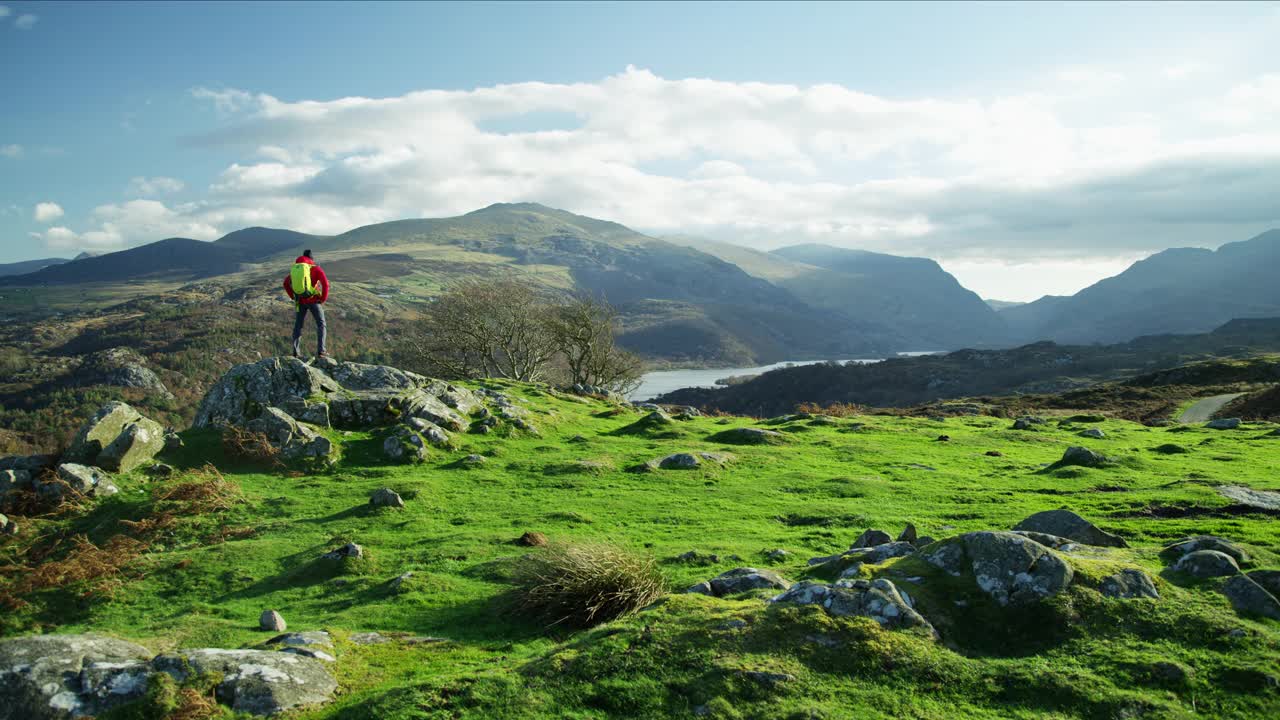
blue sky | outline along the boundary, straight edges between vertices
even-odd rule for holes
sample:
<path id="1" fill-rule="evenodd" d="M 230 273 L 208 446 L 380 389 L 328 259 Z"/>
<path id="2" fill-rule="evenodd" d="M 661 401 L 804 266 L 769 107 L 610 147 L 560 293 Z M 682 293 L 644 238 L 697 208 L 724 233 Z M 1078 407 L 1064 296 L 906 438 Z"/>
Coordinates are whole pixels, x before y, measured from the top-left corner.
<path id="1" fill-rule="evenodd" d="M 935 257 L 983 295 L 1023 298 L 1076 289 L 1162 247 L 1178 244 L 1216 246 L 1280 224 L 1274 190 L 1280 183 L 1280 65 L 1271 40 L 1280 34 L 1280 4 L 830 3 L 470 3 L 53 3 L 0 0 L 0 262 L 126 247 L 176 234 L 208 239 L 251 223 L 327 232 L 400 217 L 459 213 L 498 201 L 533 200 L 615 220 L 658 234 L 698 233 L 764 248 L 807 240 Z"/>

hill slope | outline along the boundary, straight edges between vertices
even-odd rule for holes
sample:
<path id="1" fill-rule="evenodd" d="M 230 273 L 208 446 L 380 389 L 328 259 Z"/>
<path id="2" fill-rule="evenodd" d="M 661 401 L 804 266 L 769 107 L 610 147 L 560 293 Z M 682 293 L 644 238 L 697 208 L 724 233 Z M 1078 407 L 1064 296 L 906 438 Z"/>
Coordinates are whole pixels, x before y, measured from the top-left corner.
<path id="1" fill-rule="evenodd" d="M 1272 230 L 1249 240 L 1224 245 L 1215 251 L 1193 248 L 1169 249 L 1138 262 L 1117 276 L 1100 281 L 1071 297 L 1048 297 L 1029 304 L 1005 309 L 1000 314 L 1023 340 L 1050 338 L 1062 342 L 1119 342 L 1144 334 L 1205 332 L 1233 318 L 1280 317 L 1280 282 L 1275 281 L 1280 262 L 1280 230 Z"/>
<path id="2" fill-rule="evenodd" d="M 18 276 L 32 273 L 44 268 L 69 262 L 69 260 L 64 258 L 46 258 L 41 259 L 17 262 L 4 264 L 0 264 L 0 277 Z"/>
<path id="3" fill-rule="evenodd" d="M 263 609 L 279 610 L 291 631 L 329 633 L 325 662 L 338 687 L 329 704 L 294 710 L 300 720 L 403 720 L 430 718 L 973 718 L 977 720 L 1055 718 L 1272 718 L 1280 711 L 1275 685 L 1280 629 L 1275 620 L 1238 616 L 1221 592 L 1225 578 L 1198 579 L 1168 569 L 1160 548 L 1186 535 L 1223 535 L 1247 553 L 1246 571 L 1279 568 L 1280 525 L 1271 514 L 1227 500 L 1213 486 L 1245 479 L 1258 491 L 1280 491 L 1280 458 L 1259 426 L 1225 433 L 1196 427 L 1175 432 L 1116 421 L 1099 423 L 1107 438 L 1081 441 L 1074 426 L 1050 424 L 1016 432 L 996 418 L 796 418 L 769 424 L 782 440 L 770 445 L 730 445 L 723 431 L 752 426 L 746 418 L 690 418 L 647 432 L 629 431 L 642 413 L 529 385 L 485 383 L 490 405 L 501 395 L 538 429 L 535 436 L 504 423 L 488 434 L 459 434 L 417 466 L 392 463 L 381 452 L 387 428 L 328 433 L 344 450 L 340 464 L 324 470 L 271 469 L 226 458 L 216 431 L 187 431 L 184 448 L 161 456 L 178 471 L 167 479 L 140 472 L 116 476 L 120 493 L 19 520 L 17 535 L 0 537 L 0 577 L 0 636 L 98 632 L 139 642 L 152 653 L 179 648 L 267 648 L 278 633 L 256 629 Z M 511 609 L 521 557 L 545 557 L 548 549 L 514 544 L 524 531 L 542 532 L 555 544 L 608 542 L 654 560 L 669 596 L 633 615 L 592 629 L 543 628 Z M 1073 573 L 1051 598 L 1001 603 L 967 565 L 946 572 L 925 559 L 954 546 L 962 533 L 1010 529 L 1033 513 L 1064 507 L 1079 513 L 1132 547 L 1019 545 Z M 870 586 L 899 588 L 939 634 L 903 627 L 871 606 L 767 601 L 782 591 L 774 586 L 714 598 L 682 590 L 743 565 L 826 586 L 847 569 L 846 589 L 825 590 L 838 602 Z M 906 523 L 941 541 L 873 562 L 810 565 L 809 558 L 839 554 L 870 527 L 897 533 Z M 707 460 L 694 469 L 627 473 L 626 468 L 674 452 L 732 453 L 724 466 Z M 1147 576 L 1159 598 L 1105 596 L 1106 579 L 1122 569 Z M 1043 468 L 1081 442 L 1118 460 L 1100 467 Z M 370 507 L 369 496 L 385 486 L 404 498 L 403 509 Z M 362 546 L 361 558 L 326 560 L 321 555 L 350 541 Z M 1191 450 L 1180 455 L 1158 452 L 1172 442 Z"/>

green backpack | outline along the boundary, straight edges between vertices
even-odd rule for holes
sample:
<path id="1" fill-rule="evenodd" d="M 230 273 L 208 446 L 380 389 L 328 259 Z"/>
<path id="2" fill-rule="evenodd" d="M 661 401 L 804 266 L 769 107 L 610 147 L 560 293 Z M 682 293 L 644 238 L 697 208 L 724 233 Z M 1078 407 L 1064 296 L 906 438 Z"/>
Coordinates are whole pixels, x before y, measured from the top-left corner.
<path id="1" fill-rule="evenodd" d="M 291 270 L 291 286 L 296 298 L 308 298 L 317 294 L 316 289 L 313 283 L 311 270 L 313 266 L 306 263 L 295 263 Z"/>

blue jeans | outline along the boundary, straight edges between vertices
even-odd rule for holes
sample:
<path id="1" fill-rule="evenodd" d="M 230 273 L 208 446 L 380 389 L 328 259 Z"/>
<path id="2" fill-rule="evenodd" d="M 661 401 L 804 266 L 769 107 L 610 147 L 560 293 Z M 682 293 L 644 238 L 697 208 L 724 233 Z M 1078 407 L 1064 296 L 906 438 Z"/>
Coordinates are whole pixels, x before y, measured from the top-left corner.
<path id="1" fill-rule="evenodd" d="M 322 355 L 326 353 L 326 324 L 325 315 L 321 303 L 303 304 L 298 306 L 292 337 L 293 356 L 299 356 L 302 332 L 306 315 L 310 312 L 314 317 L 318 335 L 317 354 Z"/>

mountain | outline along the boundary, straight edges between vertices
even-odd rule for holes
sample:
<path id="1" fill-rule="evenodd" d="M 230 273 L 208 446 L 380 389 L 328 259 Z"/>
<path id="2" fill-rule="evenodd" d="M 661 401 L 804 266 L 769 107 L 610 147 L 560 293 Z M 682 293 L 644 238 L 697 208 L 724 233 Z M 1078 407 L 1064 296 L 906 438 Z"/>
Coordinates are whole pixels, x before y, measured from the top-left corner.
<path id="1" fill-rule="evenodd" d="M 1007 301 L 987 298 L 983 300 L 987 305 L 998 312 L 1007 309 L 1020 306 L 1027 303 L 1024 301 Z"/>
<path id="2" fill-rule="evenodd" d="M 1005 344 L 1007 333 L 1005 323 L 979 296 L 965 288 L 933 260 L 899 256 L 814 244 L 804 244 L 773 250 L 773 255 L 814 269 L 778 280 L 777 284 L 814 306 L 830 309 L 850 318 L 856 318 L 892 328 L 910 350 L 931 350 L 1000 345 Z"/>
<path id="3" fill-rule="evenodd" d="M 1073 343 L 1118 342 L 1143 334 L 1205 332 L 1233 318 L 1260 318 L 1280 316 L 1280 282 L 1276 281 L 1280 265 L 1280 230 L 1272 230 L 1246 241 L 1227 244 L 1215 251 L 1197 248 L 1180 248 L 1163 251 L 1136 263 L 1119 275 L 1101 281 L 1070 297 L 1050 296 L 1025 305 L 1000 311 L 1017 339 L 1027 340 L 1044 338 Z"/>
<path id="4" fill-rule="evenodd" d="M 26 285 L 126 282 L 147 279 L 183 280 L 219 276 L 238 272 L 244 264 L 256 262 L 295 249 L 299 255 L 306 245 L 319 237 L 291 231 L 256 227 L 233 232 L 213 242 L 200 241 L 186 238 L 170 238 L 121 251 L 95 255 L 83 253 L 75 259 L 7 278 L 9 284 Z"/>
<path id="5" fill-rule="evenodd" d="M 440 287 L 461 276 L 515 272 L 560 290 L 580 290 L 601 294 L 621 311 L 623 325 L 619 343 L 637 352 L 676 361 L 748 363 L 783 360 L 799 354 L 824 357 L 887 352 L 894 348 L 884 329 L 808 305 L 793 294 L 705 252 L 640 234 L 622 225 L 530 203 L 493 205 L 455 218 L 397 221 L 358 228 L 313 244 L 318 257 L 335 254 L 353 270 L 369 273 L 377 258 L 401 257 L 401 263 L 379 263 L 402 276 L 424 276 L 423 281 Z M 357 257 L 357 251 L 378 253 Z"/>
<path id="6" fill-rule="evenodd" d="M 69 262 L 69 260 L 62 258 L 44 258 L 46 259 L 31 260 L 5 264 L 0 264 L 0 277 L 6 277 L 23 275 L 35 272 L 46 267 L 52 266 Z"/>

